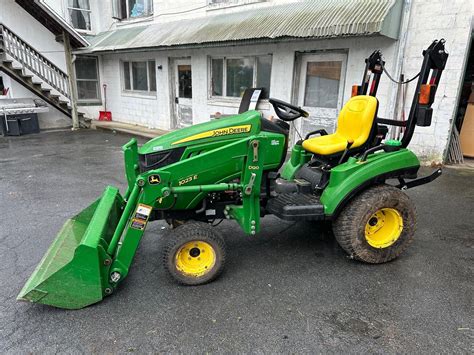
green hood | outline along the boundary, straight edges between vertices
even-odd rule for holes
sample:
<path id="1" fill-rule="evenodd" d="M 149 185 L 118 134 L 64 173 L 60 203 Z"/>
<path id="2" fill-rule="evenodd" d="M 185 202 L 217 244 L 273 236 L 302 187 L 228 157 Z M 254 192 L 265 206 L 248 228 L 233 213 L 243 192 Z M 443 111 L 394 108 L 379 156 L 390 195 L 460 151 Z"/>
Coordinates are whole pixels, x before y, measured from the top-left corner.
<path id="1" fill-rule="evenodd" d="M 149 141 L 139 148 L 138 154 L 147 154 L 171 149 L 214 141 L 217 139 L 221 140 L 226 139 L 235 139 L 249 135 L 256 134 L 260 131 L 261 123 L 261 114 L 257 111 L 249 111 L 242 114 L 213 120 L 177 130 L 153 139 Z"/>

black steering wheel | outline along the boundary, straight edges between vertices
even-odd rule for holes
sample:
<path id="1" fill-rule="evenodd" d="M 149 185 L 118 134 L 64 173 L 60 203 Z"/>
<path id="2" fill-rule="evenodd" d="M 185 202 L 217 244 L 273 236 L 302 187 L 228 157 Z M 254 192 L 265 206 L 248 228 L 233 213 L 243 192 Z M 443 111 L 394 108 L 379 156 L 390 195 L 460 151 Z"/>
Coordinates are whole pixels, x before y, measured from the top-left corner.
<path id="1" fill-rule="evenodd" d="M 298 107 L 291 104 L 274 98 L 270 98 L 269 101 L 273 106 L 274 109 L 277 116 L 284 121 L 292 121 L 302 116 L 305 117 L 309 117 L 309 113 Z"/>

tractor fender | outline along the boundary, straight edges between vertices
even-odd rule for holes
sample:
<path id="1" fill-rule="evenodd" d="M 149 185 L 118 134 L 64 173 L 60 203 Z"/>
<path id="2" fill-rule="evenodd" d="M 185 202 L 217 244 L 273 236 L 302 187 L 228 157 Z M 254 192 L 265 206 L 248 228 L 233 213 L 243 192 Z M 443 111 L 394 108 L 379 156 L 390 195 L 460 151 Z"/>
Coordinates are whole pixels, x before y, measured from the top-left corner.
<path id="1" fill-rule="evenodd" d="M 383 152 L 370 155 L 365 162 L 355 158 L 351 158 L 345 163 L 332 168 L 328 185 L 321 196 L 321 202 L 324 206 L 326 218 L 330 220 L 336 218 L 343 208 L 348 203 L 359 193 L 373 185 L 384 183 L 387 179 L 415 175 L 420 167 L 419 161 L 415 154 L 407 149 L 401 149 L 394 152 Z"/>

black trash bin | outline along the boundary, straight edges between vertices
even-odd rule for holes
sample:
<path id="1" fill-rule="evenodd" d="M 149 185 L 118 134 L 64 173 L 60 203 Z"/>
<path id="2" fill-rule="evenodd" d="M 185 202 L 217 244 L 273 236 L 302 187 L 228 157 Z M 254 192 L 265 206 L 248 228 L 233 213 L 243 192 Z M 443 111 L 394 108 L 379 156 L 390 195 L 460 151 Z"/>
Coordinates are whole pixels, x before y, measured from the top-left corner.
<path id="1" fill-rule="evenodd" d="M 2 134 L 5 136 L 18 136 L 26 134 L 35 133 L 39 133 L 40 129 L 39 128 L 38 117 L 36 113 L 31 113 L 27 114 L 1 115 L 3 116 L 1 120 L 2 122 L 1 126 Z"/>

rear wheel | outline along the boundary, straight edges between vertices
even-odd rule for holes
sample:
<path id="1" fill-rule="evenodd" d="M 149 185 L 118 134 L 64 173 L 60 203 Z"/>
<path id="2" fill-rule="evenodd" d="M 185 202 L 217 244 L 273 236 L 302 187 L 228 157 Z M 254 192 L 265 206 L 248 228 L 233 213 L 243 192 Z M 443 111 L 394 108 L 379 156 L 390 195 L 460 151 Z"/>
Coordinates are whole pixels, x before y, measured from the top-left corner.
<path id="1" fill-rule="evenodd" d="M 381 185 L 370 188 L 354 198 L 343 210 L 333 225 L 333 229 L 336 239 L 342 248 L 353 258 L 370 263 L 380 263 L 387 262 L 396 258 L 407 248 L 412 241 L 415 232 L 416 216 L 415 207 L 406 194 L 394 187 L 386 185 Z"/>
<path id="2" fill-rule="evenodd" d="M 225 244 L 223 239 L 214 228 L 205 223 L 195 222 L 191 222 L 178 226 L 170 232 L 168 245 L 164 248 L 163 261 L 165 268 L 172 277 L 181 284 L 190 285 L 197 285 L 206 283 L 211 281 L 218 277 L 223 270 L 225 261 Z"/>

